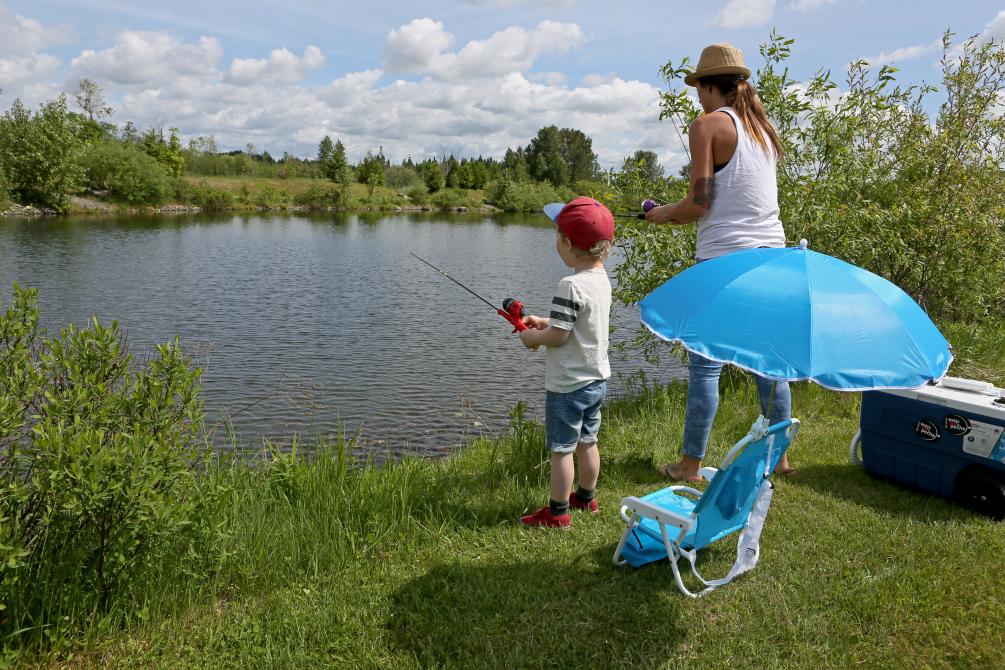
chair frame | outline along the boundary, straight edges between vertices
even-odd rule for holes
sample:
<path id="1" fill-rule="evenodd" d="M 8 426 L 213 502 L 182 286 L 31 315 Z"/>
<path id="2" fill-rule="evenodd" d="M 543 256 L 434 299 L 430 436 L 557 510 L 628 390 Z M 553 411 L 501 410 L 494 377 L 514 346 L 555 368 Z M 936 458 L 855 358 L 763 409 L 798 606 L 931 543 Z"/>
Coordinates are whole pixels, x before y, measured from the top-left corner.
<path id="1" fill-rule="evenodd" d="M 700 597 L 729 581 L 750 567 L 737 571 L 741 560 L 739 546 L 737 562 L 726 577 L 716 580 L 706 580 L 698 571 L 695 564 L 697 548 L 683 549 L 680 544 L 697 522 L 699 516 L 695 513 L 685 516 L 637 497 L 629 496 L 622 500 L 620 515 L 626 526 L 613 557 L 614 564 L 618 566 L 627 565 L 627 560 L 619 558 L 629 536 L 643 517 L 651 518 L 658 524 L 678 589 L 684 594 L 692 598 Z M 749 444 L 779 430 L 783 430 L 788 442 L 786 451 L 798 432 L 800 424 L 799 420 L 794 418 L 769 426 L 767 420 L 761 415 L 753 424 L 750 431 L 731 448 L 718 468 L 704 467 L 698 473 L 709 484 L 718 472 L 725 471 Z M 763 499 L 764 515 L 770 502 L 771 474 L 784 451 L 766 462 L 766 470 L 753 506 Z M 706 587 L 695 594 L 684 585 L 677 562 L 681 556 L 688 558 L 692 573 Z M 687 485 L 674 485 L 661 490 L 668 489 L 674 493 L 685 493 L 700 500 L 703 495 L 701 491 Z M 676 529 L 676 537 L 672 539 L 668 526 Z M 752 507 L 744 524 L 744 530 L 754 509 Z M 769 490 L 763 491 L 766 486 Z"/>

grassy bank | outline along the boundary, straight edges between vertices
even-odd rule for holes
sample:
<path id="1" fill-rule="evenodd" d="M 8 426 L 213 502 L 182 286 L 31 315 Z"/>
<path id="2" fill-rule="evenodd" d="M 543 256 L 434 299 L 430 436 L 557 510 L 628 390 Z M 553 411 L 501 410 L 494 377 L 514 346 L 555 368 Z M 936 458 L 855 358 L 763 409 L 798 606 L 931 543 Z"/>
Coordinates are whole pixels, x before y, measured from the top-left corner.
<path id="1" fill-rule="evenodd" d="M 485 192 L 481 190 L 461 189 L 443 189 L 435 193 L 413 190 L 409 193 L 383 186 L 375 186 L 372 196 L 365 184 L 351 183 L 347 199 L 336 196 L 333 185 L 325 180 L 292 177 L 284 179 L 247 176 L 207 176 L 193 175 L 178 178 L 166 200 L 161 205 L 141 205 L 119 202 L 105 196 L 72 197 L 67 206 L 67 214 L 83 215 L 96 213 L 150 211 L 187 207 L 213 211 L 236 212 L 270 210 L 274 211 L 343 209 L 352 210 L 372 210 L 421 209 L 443 211 L 452 211 L 464 208 L 478 212 L 481 208 L 495 209 L 484 204 Z"/>
<path id="2" fill-rule="evenodd" d="M 999 574 L 1005 545 L 1005 525 L 979 517 L 940 499 L 876 480 L 848 462 L 847 444 L 857 425 L 858 395 L 829 392 L 801 383 L 794 388 L 794 410 L 804 425 L 791 451 L 797 474 L 780 480 L 762 540 L 762 561 L 752 573 L 698 602 L 681 597 L 665 564 L 634 571 L 609 564 L 620 529 L 615 507 L 622 496 L 647 492 L 663 485 L 654 467 L 675 457 L 680 440 L 685 386 L 658 388 L 610 404 L 601 434 L 603 465 L 598 517 L 576 514 L 570 532 L 522 528 L 516 517 L 545 501 L 547 472 L 541 427 L 516 417 L 508 433 L 497 441 L 480 441 L 445 461 L 411 460 L 381 468 L 350 469 L 342 441 L 323 449 L 315 460 L 277 455 L 267 467 L 213 467 L 208 477 L 226 483 L 229 492 L 212 513 L 223 543 L 220 566 L 213 574 L 149 585 L 137 608 L 138 620 L 125 631 L 93 629 L 56 639 L 57 649 L 15 665 L 47 667 L 225 668 L 406 667 L 534 667 L 999 668 L 1005 666 L 1005 583 Z M 958 327 L 948 333 L 957 346 L 958 369 L 1005 385 L 1005 340 L 1001 326 L 981 332 Z M 718 459 L 749 426 L 756 403 L 756 390 L 746 377 L 724 377 L 722 402 L 710 445 L 710 460 Z M 732 539 L 703 553 L 699 566 L 706 575 L 723 575 L 735 558 Z"/>

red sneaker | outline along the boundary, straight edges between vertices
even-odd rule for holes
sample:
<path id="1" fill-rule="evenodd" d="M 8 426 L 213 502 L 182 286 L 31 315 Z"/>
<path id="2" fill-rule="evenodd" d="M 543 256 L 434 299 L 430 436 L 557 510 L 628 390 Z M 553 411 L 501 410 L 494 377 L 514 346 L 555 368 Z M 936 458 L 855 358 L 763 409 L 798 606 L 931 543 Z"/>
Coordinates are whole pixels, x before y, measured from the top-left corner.
<path id="1" fill-rule="evenodd" d="M 598 514 L 599 512 L 598 504 L 595 498 L 587 502 L 580 499 L 575 491 L 570 493 L 569 500 L 569 504 L 571 508 L 579 510 L 587 510 L 592 514 Z"/>
<path id="2" fill-rule="evenodd" d="M 544 506 L 532 514 L 521 517 L 521 522 L 526 525 L 531 526 L 537 526 L 567 528 L 571 526 L 571 518 L 570 514 L 553 515 L 549 506 Z"/>

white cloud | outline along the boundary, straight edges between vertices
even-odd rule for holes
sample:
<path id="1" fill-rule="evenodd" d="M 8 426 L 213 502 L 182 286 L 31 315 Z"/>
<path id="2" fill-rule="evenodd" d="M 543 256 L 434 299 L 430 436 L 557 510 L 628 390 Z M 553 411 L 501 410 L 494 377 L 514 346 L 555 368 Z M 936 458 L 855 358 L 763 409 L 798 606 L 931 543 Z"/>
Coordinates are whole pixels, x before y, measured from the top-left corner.
<path id="1" fill-rule="evenodd" d="M 15 56 L 10 58 L 0 59 L 0 89 L 5 89 L 15 84 L 26 82 L 34 82 L 51 76 L 59 66 L 60 62 L 58 58 L 47 54 L 33 53 L 23 56 Z"/>
<path id="2" fill-rule="evenodd" d="M 526 5 L 531 4 L 539 8 L 545 8 L 549 9 L 558 8 L 571 8 L 576 4 L 576 0 L 466 0 L 467 3 L 476 6 L 509 8 L 520 5 Z"/>
<path id="3" fill-rule="evenodd" d="M 38 21 L 15 14 L 4 5 L 0 5 L 0 86 L 5 98 L 18 97 L 31 106 L 51 97 L 52 86 L 43 82 L 54 75 L 61 62 L 57 57 L 40 51 L 47 46 L 63 43 L 69 39 L 70 31 L 64 27 L 45 26 Z"/>
<path id="4" fill-rule="evenodd" d="M 385 65 L 390 70 L 405 72 L 424 72 L 429 70 L 442 52 L 452 45 L 454 38 L 444 28 L 442 23 L 429 18 L 419 18 L 389 33 L 384 47 Z"/>
<path id="5" fill-rule="evenodd" d="M 809 13 L 825 5 L 836 4 L 839 0 L 795 0 L 788 5 L 788 8 L 794 11 L 804 13 Z"/>
<path id="6" fill-rule="evenodd" d="M 166 33 L 156 32 L 127 31 L 116 35 L 116 42 L 112 47 L 100 51 L 86 50 L 71 62 L 70 81 L 87 76 L 102 85 L 111 84 L 152 88 L 174 84 L 180 82 L 190 83 L 219 77 L 216 65 L 223 53 L 222 44 L 214 37 L 201 36 L 197 43 L 185 43 Z"/>
<path id="7" fill-rule="evenodd" d="M 325 59 L 320 49 L 315 46 L 308 46 L 300 58 L 286 48 L 274 49 L 266 59 L 235 59 L 225 77 L 226 81 L 238 84 L 245 84 L 261 81 L 282 81 L 291 82 L 303 79 L 309 71 L 321 67 Z"/>
<path id="8" fill-rule="evenodd" d="M 525 72 L 531 68 L 538 57 L 545 53 L 562 54 L 585 43 L 585 33 L 575 24 L 544 21 L 531 30 L 520 27 L 511 27 L 496 33 L 485 40 L 473 40 L 457 52 L 446 52 L 447 48 L 453 44 L 455 38 L 445 30 L 442 23 L 426 18 L 418 19 L 389 33 L 385 49 L 385 65 L 387 70 L 415 73 L 452 81 L 501 76 L 515 72 Z"/>
<path id="9" fill-rule="evenodd" d="M 588 75 L 571 84 L 561 72 L 534 70 L 541 55 L 562 54 L 587 42 L 577 25 L 545 21 L 532 28 L 510 27 L 481 39 L 458 45 L 441 22 L 421 18 L 389 33 L 385 50 L 386 67 L 346 73 L 323 85 L 303 85 L 303 77 L 323 62 L 322 52 L 310 46 L 300 54 L 281 47 L 254 57 L 225 61 L 223 45 L 213 36 L 187 41 L 167 33 L 128 31 L 115 35 L 107 45 L 83 52 L 72 61 L 64 87 L 74 90 L 80 77 L 90 77 L 102 86 L 119 125 L 129 119 L 139 126 L 178 126 L 184 139 L 213 134 L 222 149 L 241 147 L 250 142 L 277 155 L 286 150 L 300 156 L 313 155 L 323 135 L 342 138 L 352 161 L 382 145 L 386 155 L 396 161 L 410 155 L 415 159 L 438 155 L 442 147 L 461 156 L 502 156 L 506 149 L 524 145 L 545 125 L 578 128 L 591 137 L 602 166 L 613 166 L 640 147 L 656 151 L 672 169 L 682 163 L 684 153 L 670 124 L 658 122 L 658 89 L 649 83 L 627 80 L 612 72 Z M 25 102 L 52 99 L 56 85 L 40 83 L 56 75 L 52 57 L 18 57 L 17 70 Z M 394 78 L 397 72 L 419 75 L 408 80 Z"/>
<path id="10" fill-rule="evenodd" d="M 1005 10 L 1001 10 L 986 26 L 981 35 L 981 40 L 986 42 L 992 40 L 999 41 L 1005 41 Z"/>
<path id="11" fill-rule="evenodd" d="M 869 57 L 865 59 L 870 65 L 882 65 L 901 62 L 918 59 L 924 56 L 938 52 L 942 49 L 942 42 L 941 38 L 932 42 L 899 48 L 888 52 L 884 52 L 874 56 Z"/>
<path id="12" fill-rule="evenodd" d="M 730 29 L 756 27 L 766 24 L 772 17 L 775 6 L 775 0 L 729 0 L 725 7 L 715 16 L 711 23 L 715 26 Z"/>
<path id="13" fill-rule="evenodd" d="M 20 55 L 36 52 L 48 45 L 63 43 L 69 39 L 71 31 L 67 27 L 53 26 L 46 27 L 36 20 L 17 15 L 5 6 L 0 4 L 0 55 Z"/>

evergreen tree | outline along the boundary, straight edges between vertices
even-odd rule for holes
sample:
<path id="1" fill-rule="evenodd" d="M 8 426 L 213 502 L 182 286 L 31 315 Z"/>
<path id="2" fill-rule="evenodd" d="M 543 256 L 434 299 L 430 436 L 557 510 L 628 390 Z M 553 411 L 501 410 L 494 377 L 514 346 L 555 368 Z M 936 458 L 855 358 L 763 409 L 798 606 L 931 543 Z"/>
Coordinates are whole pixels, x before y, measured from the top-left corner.
<path id="1" fill-rule="evenodd" d="M 331 139 L 327 134 L 319 143 L 316 160 L 318 164 L 319 171 L 322 176 L 327 179 L 332 179 L 334 148 L 334 144 Z"/>

